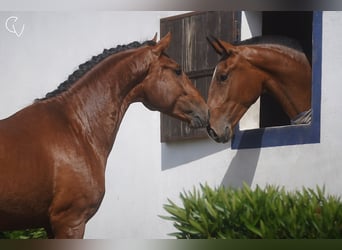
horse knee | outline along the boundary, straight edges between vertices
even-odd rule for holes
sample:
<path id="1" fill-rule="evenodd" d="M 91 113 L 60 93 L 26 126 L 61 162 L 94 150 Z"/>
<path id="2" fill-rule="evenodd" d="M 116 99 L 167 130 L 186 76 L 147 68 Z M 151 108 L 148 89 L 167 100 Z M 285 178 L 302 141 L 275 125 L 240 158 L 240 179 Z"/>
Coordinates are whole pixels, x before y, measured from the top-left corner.
<path id="1" fill-rule="evenodd" d="M 52 232 L 55 238 L 83 238 L 86 223 L 96 212 L 100 204 L 100 198 L 97 202 L 86 200 L 88 201 L 82 199 L 78 200 L 74 200 L 73 202 L 62 203 L 54 203 L 50 208 L 50 223 Z"/>
<path id="2" fill-rule="evenodd" d="M 81 222 L 81 223 L 77 225 L 73 225 L 72 223 L 68 222 L 63 222 L 57 221 L 59 222 L 54 222 L 52 226 L 53 235 L 55 239 L 82 239 L 84 235 L 85 227 L 85 222 Z"/>

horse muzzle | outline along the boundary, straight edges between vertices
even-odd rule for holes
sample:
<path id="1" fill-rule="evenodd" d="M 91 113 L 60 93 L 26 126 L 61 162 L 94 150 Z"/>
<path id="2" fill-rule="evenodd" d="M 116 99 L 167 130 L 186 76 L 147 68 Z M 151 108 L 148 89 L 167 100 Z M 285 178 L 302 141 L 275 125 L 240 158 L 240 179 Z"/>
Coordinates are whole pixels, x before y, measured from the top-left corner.
<path id="1" fill-rule="evenodd" d="M 197 113 L 192 113 L 191 115 L 191 119 L 189 125 L 192 128 L 203 128 L 207 126 L 208 124 L 208 115 L 203 112 L 203 114 Z"/>
<path id="2" fill-rule="evenodd" d="M 207 127 L 207 132 L 210 137 L 215 141 L 218 143 L 228 143 L 231 138 L 233 134 L 233 132 L 230 126 L 226 126 L 222 131 L 221 133 L 216 132 L 209 124 Z"/>

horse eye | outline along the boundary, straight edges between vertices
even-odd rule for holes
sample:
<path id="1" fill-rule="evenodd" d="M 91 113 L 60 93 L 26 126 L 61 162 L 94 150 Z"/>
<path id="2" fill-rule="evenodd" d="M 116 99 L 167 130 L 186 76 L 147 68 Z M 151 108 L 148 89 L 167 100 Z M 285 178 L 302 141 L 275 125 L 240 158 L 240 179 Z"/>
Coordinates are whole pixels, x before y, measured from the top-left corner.
<path id="1" fill-rule="evenodd" d="M 228 79 L 228 74 L 224 74 L 220 75 L 220 81 L 224 81 Z"/>
<path id="2" fill-rule="evenodd" d="M 182 70 L 180 69 L 175 69 L 175 71 L 176 75 L 180 76 L 182 74 Z"/>

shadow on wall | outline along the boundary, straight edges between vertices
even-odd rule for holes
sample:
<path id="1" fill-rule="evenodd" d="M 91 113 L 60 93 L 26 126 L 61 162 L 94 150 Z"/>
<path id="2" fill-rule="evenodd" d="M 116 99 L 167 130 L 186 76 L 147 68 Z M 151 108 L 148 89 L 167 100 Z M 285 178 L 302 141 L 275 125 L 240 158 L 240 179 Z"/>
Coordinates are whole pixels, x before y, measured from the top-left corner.
<path id="1" fill-rule="evenodd" d="M 250 186 L 251 186 L 255 173 L 258 163 L 260 155 L 261 147 L 250 149 L 242 149 L 238 150 L 230 163 L 227 171 L 222 180 L 221 185 L 228 187 L 232 187 L 237 188 L 242 187 L 244 182 Z M 257 138 L 252 139 L 257 142 L 257 144 L 261 145 L 263 134 L 264 133 L 256 134 Z M 240 141 L 241 144 L 244 144 L 247 139 L 250 140 L 250 138 L 246 138 L 251 135 L 242 134 L 243 135 Z"/>
<path id="2" fill-rule="evenodd" d="M 169 143 L 162 143 L 161 154 L 162 152 L 162 171 L 167 170 L 202 158 L 221 151 L 230 148 L 230 144 L 219 144 L 208 138 L 206 139 L 201 139 L 194 141 L 185 141 Z"/>
<path id="3" fill-rule="evenodd" d="M 230 144 L 220 144 L 215 142 L 210 139 L 205 139 L 199 140 L 195 143 L 193 141 L 172 143 L 162 143 L 162 171 L 170 169 L 210 155 L 225 150 L 230 150 Z M 238 188 L 238 187 L 242 187 L 244 182 L 250 186 L 251 186 L 258 163 L 261 149 L 259 146 L 258 148 L 237 150 L 235 154 L 230 162 L 226 172 L 221 181 L 221 185 Z M 254 140 L 259 142 L 261 146 L 263 134 L 261 132 Z M 243 136 L 240 143 L 244 143 L 247 138 Z"/>
<path id="4" fill-rule="evenodd" d="M 260 154 L 260 148 L 256 149 L 249 149 L 237 150 L 237 152 L 230 163 L 226 173 L 223 178 L 221 184 L 222 185 L 227 187 L 231 187 L 238 188 L 242 187 L 244 182 L 250 186 L 251 186 L 255 173 L 259 158 Z"/>

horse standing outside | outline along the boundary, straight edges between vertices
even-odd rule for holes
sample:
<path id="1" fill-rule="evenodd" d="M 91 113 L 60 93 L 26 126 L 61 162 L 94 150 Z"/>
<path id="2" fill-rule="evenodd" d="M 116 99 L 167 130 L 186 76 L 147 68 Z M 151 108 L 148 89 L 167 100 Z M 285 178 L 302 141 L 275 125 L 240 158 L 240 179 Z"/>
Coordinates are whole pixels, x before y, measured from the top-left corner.
<path id="1" fill-rule="evenodd" d="M 277 41 L 273 41 L 268 37 L 257 37 L 249 40 L 243 41 L 239 45 L 234 45 L 216 38 L 208 38 L 208 40 L 218 54 L 222 56 L 215 69 L 210 85 L 207 103 L 209 107 L 210 117 L 209 124 L 207 128 L 208 134 L 217 142 L 225 143 L 229 141 L 233 135 L 234 131 L 236 125 L 247 110 L 258 98 L 264 92 L 268 92 L 275 97 L 291 120 L 293 124 L 306 124 L 311 122 L 311 80 L 312 76 L 310 63 L 303 52 L 298 48 L 299 46 L 291 39 L 283 39 L 275 38 Z"/>
<path id="2" fill-rule="evenodd" d="M 49 237 L 58 238 L 83 238 L 86 223 L 96 212 L 100 205 L 105 192 L 105 171 L 107 160 L 111 150 L 121 121 L 129 105 L 134 102 L 141 102 L 151 110 L 157 110 L 187 122 L 194 128 L 206 127 L 208 118 L 208 109 L 204 100 L 177 63 L 164 53 L 172 37 L 168 34 L 157 43 L 155 39 L 141 43 L 136 42 L 105 51 L 100 55 L 85 63 L 54 91 L 6 119 L 0 121 L 0 230 L 8 230 L 43 227 L 47 230 Z"/>

